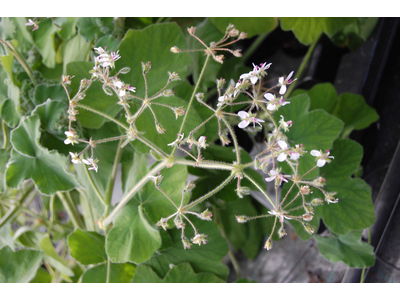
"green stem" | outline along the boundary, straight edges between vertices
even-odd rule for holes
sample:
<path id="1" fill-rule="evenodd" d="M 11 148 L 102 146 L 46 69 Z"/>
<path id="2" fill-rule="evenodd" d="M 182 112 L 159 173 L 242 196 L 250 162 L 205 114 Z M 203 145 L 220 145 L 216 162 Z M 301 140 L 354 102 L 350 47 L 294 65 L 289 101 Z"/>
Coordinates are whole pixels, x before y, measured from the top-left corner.
<path id="1" fill-rule="evenodd" d="M 153 176 L 163 169 L 167 164 L 167 161 L 162 161 L 152 169 L 144 176 L 141 179 L 124 197 L 116 206 L 110 214 L 103 220 L 102 224 L 103 228 L 105 228 L 111 223 L 118 213 L 126 204 L 136 192 L 140 190 L 150 179 L 149 176 Z"/>
<path id="2" fill-rule="evenodd" d="M 178 158 L 176 159 L 175 159 L 174 163 L 182 165 L 193 166 L 208 169 L 212 169 L 229 170 L 231 171 L 235 168 L 230 164 L 221 162 L 207 161 L 204 160 L 199 163 L 197 163 L 194 161 L 187 160 L 185 159 Z"/>
<path id="3" fill-rule="evenodd" d="M 223 188 L 234 178 L 235 174 L 233 173 L 231 173 L 231 175 L 225 179 L 222 183 L 215 188 L 199 198 L 185 206 L 182 210 L 186 210 L 200 203 L 218 192 Z"/>
<path id="4" fill-rule="evenodd" d="M 246 173 L 242 171 L 241 173 L 252 183 L 253 183 L 253 185 L 257 187 L 262 194 L 268 199 L 273 206 L 275 208 L 276 208 L 275 204 L 273 202 L 270 197 L 266 193 L 262 187 L 260 187 L 258 183 L 252 178 L 247 174 Z"/>
<path id="5" fill-rule="evenodd" d="M 128 130 L 128 127 L 123 124 L 110 116 L 92 108 L 85 105 L 80 104 L 76 104 L 76 107 L 81 108 L 82 108 L 89 111 L 97 114 L 102 116 L 107 119 L 114 122 L 115 123 L 126 130 Z"/>
<path id="6" fill-rule="evenodd" d="M 84 226 L 78 215 L 78 213 L 71 199 L 68 193 L 66 198 L 61 192 L 57 192 L 57 195 L 61 201 L 71 220 L 75 228 L 85 229 L 84 228 Z"/>
<path id="7" fill-rule="evenodd" d="M 88 178 L 91 185 L 96 195 L 99 199 L 101 202 L 105 204 L 105 200 L 102 196 L 96 185 L 93 180 L 88 169 L 84 166 L 83 167 L 83 168 L 85 171 L 87 178 Z"/>
<path id="8" fill-rule="evenodd" d="M 180 128 L 179 133 L 180 135 L 183 131 L 183 129 L 187 119 L 189 112 L 190 109 L 196 94 L 205 71 L 207 65 L 210 57 L 208 54 L 204 64 L 198 79 L 196 85 L 194 89 L 187 108 Z M 171 155 L 172 157 L 175 153 L 177 148 L 177 145 L 175 145 L 172 151 Z"/>
<path id="9" fill-rule="evenodd" d="M 310 46 L 300 66 L 294 77 L 298 79 L 297 81 L 295 81 L 291 84 L 290 85 L 285 95 L 286 98 L 289 98 L 289 96 L 296 85 L 297 82 L 301 77 L 306 66 L 316 46 L 319 40 L 319 38 L 317 38 Z"/>
<path id="10" fill-rule="evenodd" d="M 245 62 L 254 52 L 260 45 L 263 41 L 268 35 L 270 33 L 266 33 L 258 36 L 256 40 L 254 41 L 250 47 L 245 53 L 242 57 L 243 61 Z"/>
<path id="11" fill-rule="evenodd" d="M 222 121 L 223 121 L 228 129 L 233 140 L 234 145 L 236 154 L 237 164 L 240 164 L 241 162 L 239 146 L 236 136 L 233 129 L 232 128 L 228 122 L 225 118 L 221 116 Z"/>
<path id="12" fill-rule="evenodd" d="M 111 261 L 109 257 L 107 259 L 107 272 L 106 279 L 106 283 L 110 283 L 110 277 L 111 265 Z"/>
<path id="13" fill-rule="evenodd" d="M 2 121 L 2 125 L 3 139 L 3 149 L 6 149 L 7 148 L 8 140 L 6 125 L 4 121 Z"/>
<path id="14" fill-rule="evenodd" d="M 112 195 L 113 193 L 116 176 L 117 171 L 121 156 L 122 152 L 121 144 L 122 146 L 122 139 L 119 143 L 115 157 L 112 171 L 108 184 L 106 191 L 107 191 L 105 196 L 106 210 L 105 215 L 106 217 L 109 213 L 111 205 Z"/>
<path id="15" fill-rule="evenodd" d="M 5 46 L 12 52 L 15 57 L 23 67 L 27 73 L 35 87 L 37 86 L 37 84 L 33 76 L 33 73 L 31 69 L 25 60 L 11 42 L 0 39 L 0 42 Z"/>

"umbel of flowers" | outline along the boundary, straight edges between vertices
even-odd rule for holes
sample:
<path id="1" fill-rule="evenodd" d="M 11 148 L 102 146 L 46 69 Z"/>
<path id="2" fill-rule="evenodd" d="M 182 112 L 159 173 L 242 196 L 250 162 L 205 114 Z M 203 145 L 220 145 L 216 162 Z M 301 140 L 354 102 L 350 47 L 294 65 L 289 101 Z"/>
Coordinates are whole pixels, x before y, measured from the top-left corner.
<path id="1" fill-rule="evenodd" d="M 218 96 L 218 101 L 214 107 L 204 101 L 204 94 L 196 92 L 196 87 L 187 107 L 175 107 L 154 101 L 160 97 L 167 97 L 173 95 L 173 91 L 167 88 L 171 82 L 181 80 L 176 72 L 168 72 L 168 79 L 163 89 L 149 97 L 146 75 L 151 69 L 151 62 L 142 63 L 142 74 L 145 85 L 145 96 L 142 98 L 135 95 L 136 89 L 130 83 L 126 83 L 119 79 L 119 74 L 126 74 L 131 70 L 125 66 L 112 76 L 110 70 L 115 68 L 115 62 L 121 58 L 119 52 L 107 51 L 105 47 L 93 48 L 96 54 L 94 67 L 90 72 L 91 78 L 82 80 L 77 94 L 71 99 L 66 86 L 71 83 L 72 76 L 63 76 L 63 84 L 69 100 L 69 126 L 64 143 L 72 145 L 83 142 L 87 146 L 79 153 L 70 152 L 71 160 L 74 164 L 87 164 L 89 170 L 99 172 L 99 160 L 95 158 L 93 149 L 99 144 L 119 140 L 120 148 L 137 139 L 151 149 L 153 154 L 168 167 L 179 162 L 174 158 L 177 148 L 190 158 L 181 163 L 202 168 L 231 170 L 230 175 L 216 188 L 188 204 L 184 204 L 185 193 L 190 193 L 194 187 L 194 183 L 188 183 L 179 201 L 173 199 L 159 186 L 164 176 L 160 173 L 148 176 L 144 180 L 152 180 L 156 189 L 165 196 L 174 208 L 175 212 L 160 219 L 155 225 L 167 230 L 173 222 L 174 226 L 181 231 L 181 238 L 184 249 L 192 248 L 192 244 L 203 245 L 207 243 L 207 234 L 199 232 L 188 216 L 193 215 L 202 220 L 211 221 L 213 214 L 207 209 L 200 213 L 191 209 L 226 186 L 231 180 L 237 180 L 236 194 L 240 198 L 250 193 L 250 188 L 242 185 L 242 179 L 246 178 L 256 186 L 270 202 L 273 208 L 269 210 L 267 214 L 259 216 L 236 216 L 237 222 L 243 223 L 260 218 L 274 217 L 274 225 L 264 247 L 268 250 L 272 248 L 272 235 L 276 230 L 280 238 L 286 235 L 284 226 L 285 220 L 293 220 L 301 223 L 308 233 L 313 234 L 315 230 L 307 223 L 313 219 L 314 207 L 323 204 L 324 200 L 329 204 L 338 202 L 334 192 L 324 191 L 325 179 L 321 177 L 306 181 L 305 176 L 317 168 L 322 168 L 334 158 L 328 150 L 312 149 L 308 155 L 315 156 L 315 165 L 304 174 L 299 173 L 300 158 L 307 153 L 303 144 L 292 145 L 285 134 L 296 124 L 280 115 L 280 119 L 277 123 L 273 117 L 282 106 L 291 104 L 285 98 L 287 87 L 297 79 L 292 79 L 293 70 L 286 76 L 279 77 L 273 87 L 265 88 L 264 81 L 271 63 L 253 64 L 252 70 L 239 76 L 238 81 L 224 88 L 225 80 L 221 78 L 216 81 Z M 84 140 L 72 125 L 80 109 L 92 109 L 78 102 L 84 98 L 88 89 L 95 80 L 101 82 L 103 91 L 109 95 L 116 95 L 119 101 L 114 104 L 121 106 L 125 115 L 125 123 L 111 119 L 125 130 L 125 134 L 100 140 Z M 160 135 L 166 130 L 159 122 L 152 105 L 160 105 L 172 110 L 176 118 L 183 116 L 182 125 L 176 139 L 168 144 L 172 149 L 169 155 L 143 137 L 144 133 L 138 131 L 135 122 L 145 109 L 149 109 L 152 114 L 155 128 Z M 268 135 L 265 144 L 265 149 L 259 153 L 251 164 L 241 163 L 240 149 L 231 122 L 233 117 L 240 129 L 252 131 L 262 128 L 264 123 L 272 124 L 273 128 Z M 223 146 L 233 143 L 236 155 L 236 161 L 226 164 L 205 160 L 202 156 L 202 151 L 207 151 L 207 136 L 194 137 L 195 133 L 214 117 L 217 121 L 219 138 Z M 205 49 L 182 50 L 175 46 L 170 49 L 174 54 L 189 51 L 203 51 L 207 57 L 203 71 L 210 57 L 222 64 L 224 57 L 219 51 L 226 51 L 237 57 L 241 57 L 240 50 L 231 50 L 226 47 L 246 37 L 245 33 L 240 33 L 233 25 L 229 25 L 222 39 L 207 46 L 197 35 L 194 27 L 188 28 L 189 34 L 197 40 Z M 185 136 L 183 129 L 191 104 L 194 99 L 210 110 L 211 116 L 193 129 Z M 275 201 L 266 193 L 265 188 L 260 186 L 247 174 L 246 169 L 252 166 L 268 175 L 265 181 L 275 183 Z M 106 227 L 128 199 L 122 201 L 106 219 L 98 222 Z M 280 186 L 285 183 L 291 185 L 288 191 L 280 200 L 279 195 Z M 322 191 L 325 199 L 312 198 L 313 188 Z M 133 100 L 141 103 L 140 107 L 133 113 L 130 108 L 130 104 Z M 193 229 L 194 235 L 188 238 L 185 232 L 187 223 Z M 287 164 L 292 171 L 289 175 L 281 171 L 283 164 Z M 240 105 L 242 109 L 232 114 L 231 106 Z M 295 186 L 298 190 L 297 194 L 290 196 Z M 245 101 L 237 99 L 242 94 L 246 97 Z M 302 204 L 294 206 L 295 202 Z"/>

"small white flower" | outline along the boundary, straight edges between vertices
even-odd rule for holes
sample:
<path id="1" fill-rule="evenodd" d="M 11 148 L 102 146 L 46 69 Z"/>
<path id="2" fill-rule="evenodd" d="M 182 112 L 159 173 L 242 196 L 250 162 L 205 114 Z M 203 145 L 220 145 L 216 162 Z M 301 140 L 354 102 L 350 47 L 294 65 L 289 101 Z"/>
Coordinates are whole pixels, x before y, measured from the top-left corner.
<path id="1" fill-rule="evenodd" d="M 97 164 L 98 160 L 96 158 L 95 160 L 92 158 L 88 158 L 90 159 L 85 160 L 87 159 L 82 159 L 82 162 L 87 165 L 91 165 L 91 167 L 87 169 L 89 170 L 96 170 L 94 171 L 98 172 L 98 168 Z"/>
<path id="2" fill-rule="evenodd" d="M 285 132 L 289 130 L 289 129 L 293 124 L 294 123 L 290 120 L 286 122 L 285 121 L 283 116 L 281 114 L 280 118 L 281 116 L 281 120 L 279 121 L 280 125 Z"/>
<path id="3" fill-rule="evenodd" d="M 80 164 L 82 161 L 78 155 L 76 154 L 78 153 L 74 153 L 70 152 L 69 153 L 71 157 L 71 162 L 75 164 Z"/>
<path id="4" fill-rule="evenodd" d="M 289 178 L 292 176 L 290 175 L 282 175 L 284 174 L 280 173 L 280 170 L 275 170 L 273 169 L 269 172 L 270 176 L 271 177 L 264 179 L 268 182 L 272 182 L 270 181 L 276 180 L 276 184 L 279 185 L 281 185 L 282 181 L 287 182 L 289 181 L 285 178 Z"/>
<path id="5" fill-rule="evenodd" d="M 288 85 L 298 79 L 291 80 L 292 74 L 293 76 L 294 71 L 292 71 L 286 78 L 285 80 L 284 77 L 280 77 L 278 81 L 279 81 L 279 84 L 281 87 L 279 91 L 279 92 L 281 95 L 285 94 L 285 93 L 287 89 L 286 85 Z"/>
<path id="6" fill-rule="evenodd" d="M 203 148 L 204 150 L 206 147 L 206 136 L 201 136 L 198 141 L 199 145 L 199 147 Z"/>
<path id="7" fill-rule="evenodd" d="M 333 156 L 329 156 L 330 153 L 329 150 L 326 150 L 326 153 L 323 153 L 320 149 L 320 151 L 315 150 L 311 150 L 310 153 L 312 155 L 316 157 L 317 157 L 317 166 L 319 167 L 323 167 L 327 161 L 329 163 L 330 163 L 331 159 L 335 158 Z"/>
<path id="8" fill-rule="evenodd" d="M 77 138 L 78 137 L 74 131 L 65 131 L 65 135 L 68 137 L 64 140 L 64 144 L 70 144 L 74 145 L 74 143 L 78 143 Z"/>
<path id="9" fill-rule="evenodd" d="M 38 29 L 39 27 L 37 23 L 30 19 L 29 18 L 27 23 L 25 23 L 25 26 L 34 26 L 33 30 L 31 31 L 34 31 Z"/>
<path id="10" fill-rule="evenodd" d="M 268 211 L 269 214 L 274 215 L 279 217 L 279 220 L 282 224 L 284 220 L 284 219 L 288 219 L 288 220 L 292 219 L 292 218 L 284 214 L 287 212 L 283 211 L 277 211 L 271 210 L 273 211 Z"/>
<path id="11" fill-rule="evenodd" d="M 281 140 L 277 142 L 280 147 L 282 150 L 278 156 L 277 160 L 280 162 L 282 162 L 286 160 L 287 156 L 287 143 L 284 141 Z"/>
<path id="12" fill-rule="evenodd" d="M 168 145 L 168 146 L 172 146 L 179 145 L 179 144 L 182 140 L 184 136 L 183 132 L 182 134 L 178 134 L 178 138 L 173 142 L 169 144 Z"/>
<path id="13" fill-rule="evenodd" d="M 243 128 L 247 127 L 250 123 L 251 121 L 253 124 L 253 128 L 255 127 L 255 123 L 256 123 L 261 127 L 263 126 L 259 123 L 261 122 L 265 122 L 265 121 L 261 119 L 255 118 L 255 115 L 248 113 L 244 111 L 240 111 L 239 110 L 238 115 L 242 120 L 238 125 L 238 127 L 243 129 Z"/>
<path id="14" fill-rule="evenodd" d="M 205 245 L 207 242 L 206 237 L 208 236 L 204 234 L 197 234 L 191 239 L 193 243 L 200 245 L 201 245 L 202 242 Z"/>
<path id="15" fill-rule="evenodd" d="M 278 107 L 284 106 L 287 104 L 291 103 L 287 101 L 286 100 L 285 102 L 283 97 L 277 98 L 274 94 L 270 93 L 267 93 L 263 96 L 270 102 L 267 106 L 267 109 L 271 111 L 275 111 L 276 110 L 280 108 Z"/>

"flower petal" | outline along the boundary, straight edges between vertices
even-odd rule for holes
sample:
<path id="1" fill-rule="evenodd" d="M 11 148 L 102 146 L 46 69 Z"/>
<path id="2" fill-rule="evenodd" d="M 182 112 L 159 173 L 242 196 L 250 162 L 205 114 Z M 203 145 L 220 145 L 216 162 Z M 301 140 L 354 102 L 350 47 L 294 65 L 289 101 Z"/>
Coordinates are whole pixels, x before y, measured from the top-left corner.
<path id="1" fill-rule="evenodd" d="M 241 121 L 238 125 L 239 128 L 244 128 L 248 126 L 250 122 L 245 120 Z"/>
<path id="2" fill-rule="evenodd" d="M 279 92 L 281 95 L 285 94 L 286 90 L 287 90 L 286 85 L 282 85 L 279 91 Z"/>
<path id="3" fill-rule="evenodd" d="M 277 160 L 280 162 L 282 162 L 286 160 L 287 156 L 287 154 L 283 153 L 282 153 L 278 156 Z"/>
<path id="4" fill-rule="evenodd" d="M 311 150 L 310 153 L 311 155 L 317 157 L 321 156 L 321 155 L 320 151 L 315 150 Z"/>
<path id="5" fill-rule="evenodd" d="M 249 114 L 246 112 L 244 111 L 240 111 L 239 110 L 238 115 L 241 119 L 245 119 L 249 117 Z"/>
<path id="6" fill-rule="evenodd" d="M 322 159 L 319 159 L 317 162 L 317 166 L 319 167 L 323 167 L 325 165 L 326 161 Z"/>
<path id="7" fill-rule="evenodd" d="M 271 93 L 268 93 L 264 94 L 264 96 L 267 100 L 271 101 L 274 100 L 274 95 Z"/>

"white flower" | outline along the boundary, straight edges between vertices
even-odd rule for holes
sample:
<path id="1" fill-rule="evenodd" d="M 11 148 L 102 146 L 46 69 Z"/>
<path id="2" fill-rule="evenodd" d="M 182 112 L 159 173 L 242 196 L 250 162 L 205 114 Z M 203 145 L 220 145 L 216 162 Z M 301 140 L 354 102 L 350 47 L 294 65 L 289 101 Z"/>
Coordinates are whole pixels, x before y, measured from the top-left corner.
<path id="1" fill-rule="evenodd" d="M 111 50 L 111 54 L 108 54 L 103 48 L 99 47 L 98 48 L 94 48 L 100 55 L 95 58 L 98 63 L 104 68 L 109 66 L 112 68 L 116 67 L 115 66 L 115 61 L 116 61 L 121 57 L 118 53 L 118 51 L 116 52 L 112 52 Z"/>
<path id="2" fill-rule="evenodd" d="M 277 160 L 280 162 L 282 162 L 286 160 L 287 156 L 287 143 L 284 141 L 281 140 L 277 142 L 280 147 L 282 150 L 278 156 Z"/>
<path id="3" fill-rule="evenodd" d="M 280 77 L 278 81 L 279 81 L 279 84 L 281 87 L 279 91 L 279 92 L 281 95 L 285 94 L 286 90 L 287 90 L 286 85 L 288 85 L 298 79 L 291 80 L 292 74 L 293 76 L 294 71 L 292 71 L 286 78 L 285 80 L 284 77 Z"/>
<path id="4" fill-rule="evenodd" d="M 206 237 L 208 236 L 204 234 L 197 234 L 191 239 L 192 241 L 192 242 L 196 244 L 201 245 L 202 241 L 204 245 L 207 243 Z"/>
<path id="5" fill-rule="evenodd" d="M 205 144 L 206 138 L 206 136 L 201 136 L 198 141 L 200 147 L 204 149 L 206 148 L 206 142 Z"/>
<path id="6" fill-rule="evenodd" d="M 291 120 L 286 122 L 285 121 L 283 116 L 281 114 L 280 118 L 281 116 L 281 120 L 279 121 L 280 125 L 285 132 L 288 131 L 291 126 L 292 126 L 293 122 Z"/>
<path id="7" fill-rule="evenodd" d="M 253 85 L 257 83 L 258 79 L 266 75 L 265 69 L 266 70 L 270 67 L 271 63 L 267 64 L 266 62 L 261 64 L 258 66 L 253 63 L 253 70 L 248 73 L 245 73 L 240 76 L 240 79 L 246 80 L 249 79 Z"/>
<path id="8" fill-rule="evenodd" d="M 118 80 L 117 80 L 115 81 L 114 82 L 114 86 L 118 89 L 118 93 L 120 97 L 124 97 L 126 93 L 126 90 L 134 92 L 136 92 L 135 87 L 133 87 L 129 85 L 125 85 L 122 81 Z"/>
<path id="9" fill-rule="evenodd" d="M 73 162 L 75 164 L 80 164 L 82 161 L 78 155 L 76 154 L 78 153 L 74 153 L 70 152 L 69 153 L 71 157 L 71 162 Z"/>
<path id="10" fill-rule="evenodd" d="M 39 27 L 37 23 L 30 19 L 29 18 L 27 23 L 25 23 L 25 26 L 34 26 L 33 30 L 31 31 L 34 31 L 38 29 Z"/>
<path id="11" fill-rule="evenodd" d="M 74 131 L 65 131 L 65 135 L 68 137 L 64 140 L 64 144 L 70 144 L 74 145 L 74 143 L 78 143 L 77 138 L 78 137 Z"/>
<path id="12" fill-rule="evenodd" d="M 320 151 L 315 150 L 311 150 L 310 153 L 312 155 L 316 157 L 317 157 L 317 166 L 319 167 L 323 167 L 327 161 L 328 163 L 334 158 L 333 156 L 329 156 L 330 153 L 329 150 L 326 150 L 326 153 L 323 153 L 320 149 Z"/>
<path id="13" fill-rule="evenodd" d="M 273 211 L 268 211 L 269 214 L 274 215 L 279 217 L 279 220 L 282 224 L 284 220 L 284 219 L 288 219 L 288 220 L 292 219 L 292 218 L 284 214 L 285 213 L 287 212 L 283 211 L 275 211 L 271 210 Z"/>
<path id="14" fill-rule="evenodd" d="M 291 177 L 291 175 L 284 175 L 278 171 L 281 171 L 279 170 L 275 170 L 273 169 L 269 172 L 270 176 L 270 177 L 264 179 L 268 182 L 270 182 L 275 179 L 276 180 L 276 184 L 279 185 L 283 182 L 281 181 L 288 182 L 287 178 Z"/>
<path id="15" fill-rule="evenodd" d="M 283 97 L 277 98 L 274 94 L 270 93 L 267 93 L 263 95 L 270 102 L 267 106 L 267 109 L 271 111 L 275 111 L 276 110 L 280 107 L 290 103 L 291 102 L 286 101 L 285 102 Z"/>
<path id="16" fill-rule="evenodd" d="M 239 110 L 238 115 L 242 120 L 238 125 L 239 128 L 243 128 L 247 127 L 250 123 L 251 122 L 253 122 L 253 128 L 255 127 L 255 123 L 258 123 L 258 124 L 261 128 L 262 126 L 260 123 L 261 122 L 265 122 L 265 121 L 261 119 L 255 118 L 255 115 L 248 113 L 244 111 L 240 111 Z"/>
<path id="17" fill-rule="evenodd" d="M 183 132 L 182 134 L 180 134 L 178 132 L 177 136 L 178 134 L 178 138 L 173 142 L 167 145 L 170 146 L 174 146 L 179 144 L 182 140 L 184 136 Z"/>
<path id="18" fill-rule="evenodd" d="M 94 171 L 98 172 L 98 168 L 97 164 L 98 160 L 96 158 L 95 160 L 92 158 L 88 158 L 90 159 L 85 160 L 87 159 L 82 159 L 82 162 L 88 165 L 91 165 L 91 167 L 87 169 L 89 170 L 96 170 Z"/>

